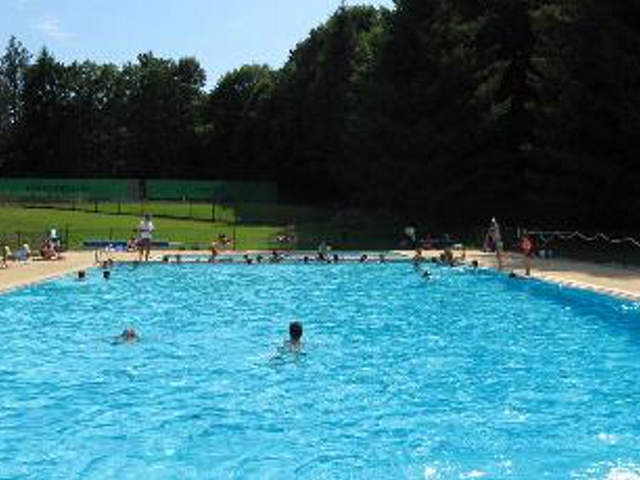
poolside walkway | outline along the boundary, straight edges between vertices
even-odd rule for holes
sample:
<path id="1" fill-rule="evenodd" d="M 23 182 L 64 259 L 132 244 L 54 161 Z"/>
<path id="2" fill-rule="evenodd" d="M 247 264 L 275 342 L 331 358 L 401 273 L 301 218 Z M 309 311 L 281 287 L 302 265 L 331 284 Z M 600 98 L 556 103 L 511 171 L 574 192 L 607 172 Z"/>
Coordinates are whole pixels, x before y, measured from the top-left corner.
<path id="1" fill-rule="evenodd" d="M 547 281 L 583 289 L 587 289 L 614 296 L 640 301 L 640 269 L 611 264 L 597 264 L 565 259 L 534 259 L 532 263 L 532 277 Z M 507 273 L 513 271 L 520 275 L 524 275 L 524 268 L 522 256 L 517 254 L 506 254 L 503 270 Z M 497 268 L 496 255 L 477 251 L 467 252 L 467 258 L 471 260 L 476 259 L 484 267 Z"/>
<path id="2" fill-rule="evenodd" d="M 535 259 L 533 263 L 532 276 L 539 279 L 640 301 L 640 269 L 623 267 L 618 265 L 604 265 L 560 259 Z M 0 270 L 0 293 L 5 291 L 68 274 L 94 266 L 94 252 L 67 252 L 63 261 L 29 261 L 24 263 L 10 262 L 10 268 Z M 476 251 L 467 251 L 467 260 L 478 260 L 481 265 L 491 268 L 496 268 L 495 255 Z M 523 275 L 523 264 L 521 255 L 507 254 L 505 261 L 504 272 L 514 271 Z M 118 253 L 113 255 L 116 261 L 133 261 L 137 257 L 135 253 Z M 154 254 L 151 259 L 158 260 L 165 254 L 200 254 L 204 252 L 170 252 L 164 251 Z M 408 256 L 412 256 L 414 252 L 403 252 Z"/>
<path id="3" fill-rule="evenodd" d="M 9 267 L 5 269 L 0 269 L 0 293 L 5 291 L 61 276 L 66 274 L 90 267 L 94 262 L 94 252 L 65 252 L 64 259 L 55 261 L 39 261 L 29 260 L 26 262 L 9 262 Z"/>

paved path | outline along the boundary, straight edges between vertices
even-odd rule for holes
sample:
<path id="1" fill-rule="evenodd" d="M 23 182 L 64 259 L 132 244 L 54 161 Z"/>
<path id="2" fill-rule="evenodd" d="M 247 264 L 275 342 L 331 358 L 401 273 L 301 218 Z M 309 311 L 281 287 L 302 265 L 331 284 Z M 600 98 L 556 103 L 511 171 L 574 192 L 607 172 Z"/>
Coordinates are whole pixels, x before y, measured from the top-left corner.
<path id="1" fill-rule="evenodd" d="M 66 252 L 63 260 L 49 261 L 38 261 L 30 260 L 26 262 L 9 262 L 9 267 L 5 269 L 0 269 L 0 292 L 6 291 L 49 279 L 90 267 L 94 262 L 94 256 L 93 252 Z"/>
<path id="2" fill-rule="evenodd" d="M 532 263 L 532 277 L 565 285 L 597 291 L 603 293 L 640 301 L 640 269 L 631 267 L 626 268 L 619 265 L 605 264 L 598 264 L 562 259 L 534 259 Z M 518 274 L 524 275 L 524 266 L 522 256 L 515 254 L 508 254 L 505 259 L 503 271 L 508 272 L 514 271 Z M 494 254 L 472 251 L 467 256 L 469 260 L 477 259 L 481 265 L 497 269 L 497 263 Z"/>

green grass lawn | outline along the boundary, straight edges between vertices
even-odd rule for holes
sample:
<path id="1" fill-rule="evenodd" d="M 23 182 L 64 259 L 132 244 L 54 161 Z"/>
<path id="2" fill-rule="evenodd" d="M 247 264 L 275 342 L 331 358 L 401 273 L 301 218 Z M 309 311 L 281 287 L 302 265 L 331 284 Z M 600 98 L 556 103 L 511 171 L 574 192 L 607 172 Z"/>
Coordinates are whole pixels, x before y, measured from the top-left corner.
<path id="1" fill-rule="evenodd" d="M 140 216 L 144 213 L 150 213 L 157 217 L 168 217 L 180 219 L 185 219 L 243 224 L 282 225 L 308 223 L 326 223 L 331 219 L 332 213 L 329 209 L 318 207 L 299 205 L 261 204 L 239 204 L 227 205 L 182 201 L 167 202 L 155 201 L 151 202 L 120 203 L 116 202 L 78 202 L 48 203 L 48 207 L 63 210 L 83 211 L 93 213 L 124 214 Z"/>
<path id="2" fill-rule="evenodd" d="M 39 208 L 28 208 L 0 206 L 0 238 L 13 245 L 26 241 L 37 245 L 49 229 L 56 228 L 64 237 L 68 232 L 70 248 L 78 248 L 84 240 L 99 239 L 125 240 L 132 235 L 140 220 L 139 215 L 114 215 L 81 211 L 73 211 Z M 281 228 L 275 225 L 257 226 L 235 226 L 220 222 L 188 220 L 156 217 L 154 221 L 156 229 L 155 237 L 173 242 L 182 242 L 188 247 L 200 246 L 205 247 L 222 232 L 231 237 L 235 236 L 237 249 L 269 249 L 273 244 L 272 240 Z"/>
<path id="3" fill-rule="evenodd" d="M 236 249 L 268 249 L 276 247 L 274 240 L 277 234 L 290 225 L 295 225 L 296 247 L 300 249 L 315 249 L 323 239 L 337 249 L 388 249 L 397 248 L 401 225 L 393 225 L 386 221 L 376 221 L 364 216 L 346 219 L 336 218 L 335 213 L 325 208 L 308 206 L 251 204 L 217 205 L 183 202 L 119 203 L 68 203 L 22 206 L 0 205 L 0 240 L 15 246 L 27 241 L 37 246 L 49 230 L 55 228 L 66 238 L 71 248 L 79 248 L 85 240 L 106 239 L 125 240 L 134 234 L 143 212 L 153 214 L 156 228 L 155 238 L 184 244 L 188 248 L 205 248 L 222 232 L 236 239 Z"/>

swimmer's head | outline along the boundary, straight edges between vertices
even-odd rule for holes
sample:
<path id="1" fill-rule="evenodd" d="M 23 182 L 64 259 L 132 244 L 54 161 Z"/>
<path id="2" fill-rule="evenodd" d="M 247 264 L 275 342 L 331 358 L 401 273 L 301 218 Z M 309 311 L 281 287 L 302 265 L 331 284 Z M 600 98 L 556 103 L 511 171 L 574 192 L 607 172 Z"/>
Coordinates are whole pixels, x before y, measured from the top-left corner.
<path id="1" fill-rule="evenodd" d="M 126 327 L 123 331 L 120 337 L 123 341 L 134 341 L 138 339 L 138 335 L 133 327 Z"/>
<path id="2" fill-rule="evenodd" d="M 86 277 L 86 271 L 82 270 L 80 270 L 79 272 L 78 270 L 77 276 L 78 280 L 84 280 Z"/>
<path id="3" fill-rule="evenodd" d="M 289 328 L 289 332 L 291 341 L 295 343 L 299 342 L 303 334 L 303 328 L 301 323 L 297 321 L 295 321 L 290 323 Z"/>
<path id="4" fill-rule="evenodd" d="M 111 272 L 109 270 L 105 270 L 104 272 L 103 270 L 103 277 L 105 280 L 109 280 L 110 278 Z"/>
<path id="5" fill-rule="evenodd" d="M 474 269 L 479 267 L 479 264 L 477 260 L 473 260 L 471 263 L 471 264 Z"/>

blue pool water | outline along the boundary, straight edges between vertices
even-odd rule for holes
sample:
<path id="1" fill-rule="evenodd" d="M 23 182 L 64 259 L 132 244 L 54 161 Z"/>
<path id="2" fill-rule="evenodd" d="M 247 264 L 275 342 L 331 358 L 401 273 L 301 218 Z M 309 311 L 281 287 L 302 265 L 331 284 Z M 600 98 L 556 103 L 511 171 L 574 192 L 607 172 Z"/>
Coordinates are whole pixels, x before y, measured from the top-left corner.
<path id="1" fill-rule="evenodd" d="M 252 479 L 396 479 L 640 479 L 640 314 L 639 305 L 532 281 L 512 280 L 492 273 L 430 267 L 434 276 L 426 281 L 407 264 L 367 265 L 157 265 L 116 267 L 108 283 L 93 269 L 83 284 L 69 277 L 0 296 L 0 479 L 196 479 L 209 478 Z M 305 326 L 306 356 L 277 355 L 291 319 L 300 319 Z M 113 345 L 111 341 L 128 323 L 137 326 L 143 341 L 134 345 Z"/>

